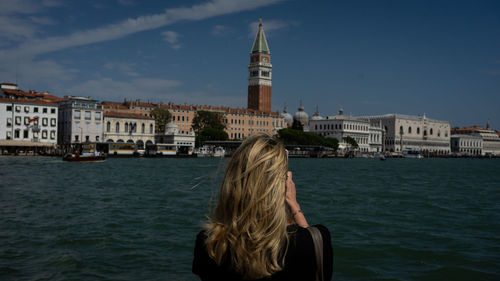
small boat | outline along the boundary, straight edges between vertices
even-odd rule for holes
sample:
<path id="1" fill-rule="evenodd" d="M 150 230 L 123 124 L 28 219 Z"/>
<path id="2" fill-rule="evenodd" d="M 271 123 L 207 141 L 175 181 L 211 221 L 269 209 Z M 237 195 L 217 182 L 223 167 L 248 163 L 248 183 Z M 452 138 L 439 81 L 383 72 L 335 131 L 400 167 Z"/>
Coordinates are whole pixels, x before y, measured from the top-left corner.
<path id="1" fill-rule="evenodd" d="M 63 161 L 74 162 L 100 162 L 105 160 L 107 158 L 103 155 L 85 154 L 81 155 L 77 153 L 69 153 L 63 156 Z"/>
<path id="2" fill-rule="evenodd" d="M 414 149 L 410 148 L 407 148 L 402 151 L 402 153 L 404 158 L 415 158 L 419 159 L 423 158 L 421 151 L 419 150 Z"/>
<path id="3" fill-rule="evenodd" d="M 215 148 L 213 153 L 213 157 L 223 157 L 225 156 L 225 152 L 224 148 L 219 146 Z"/>
<path id="4" fill-rule="evenodd" d="M 197 157 L 211 157 L 212 155 L 212 151 L 210 147 L 205 145 L 196 149 L 195 153 Z"/>

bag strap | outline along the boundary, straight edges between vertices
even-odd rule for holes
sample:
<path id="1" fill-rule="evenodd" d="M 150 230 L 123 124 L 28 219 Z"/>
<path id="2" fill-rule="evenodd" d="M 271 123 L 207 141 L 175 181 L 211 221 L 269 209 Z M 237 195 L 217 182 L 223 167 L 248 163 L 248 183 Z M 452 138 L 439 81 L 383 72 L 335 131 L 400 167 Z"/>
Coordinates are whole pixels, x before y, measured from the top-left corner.
<path id="1" fill-rule="evenodd" d="M 320 230 L 316 227 L 312 226 L 307 228 L 311 235 L 313 240 L 315 250 L 316 262 L 317 266 L 316 279 L 318 281 L 322 281 L 324 280 L 323 271 L 323 241 L 322 236 Z"/>

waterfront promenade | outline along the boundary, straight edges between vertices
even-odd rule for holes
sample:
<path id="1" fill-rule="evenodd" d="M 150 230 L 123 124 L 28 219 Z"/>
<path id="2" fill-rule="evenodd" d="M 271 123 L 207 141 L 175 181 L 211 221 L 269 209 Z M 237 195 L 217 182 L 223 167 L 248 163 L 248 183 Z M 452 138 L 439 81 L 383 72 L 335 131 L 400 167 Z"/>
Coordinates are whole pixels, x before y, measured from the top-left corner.
<path id="1" fill-rule="evenodd" d="M 0 280 L 198 280 L 191 272 L 193 244 L 208 211 L 210 198 L 214 198 L 227 158 L 180 159 L 111 158 L 101 163 L 67 163 L 52 157 L 20 157 L 0 156 L 1 178 L 0 191 Z M 291 159 L 290 163 L 302 208 L 311 224 L 322 223 L 331 230 L 335 255 L 334 280 L 496 280 L 500 278 L 500 242 L 497 237 L 500 232 L 500 195 L 498 191 L 500 159 L 391 159 L 387 161 L 372 159 Z"/>

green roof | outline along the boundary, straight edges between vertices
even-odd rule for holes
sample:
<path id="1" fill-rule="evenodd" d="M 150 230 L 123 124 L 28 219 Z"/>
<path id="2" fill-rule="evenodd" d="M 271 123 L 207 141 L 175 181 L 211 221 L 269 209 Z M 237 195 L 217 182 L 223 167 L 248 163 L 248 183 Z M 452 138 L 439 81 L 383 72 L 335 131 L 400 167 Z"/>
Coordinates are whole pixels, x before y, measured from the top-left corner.
<path id="1" fill-rule="evenodd" d="M 269 49 L 265 35 L 262 25 L 262 21 L 260 19 L 259 21 L 259 28 L 255 39 L 253 45 L 251 53 L 256 53 L 261 52 L 266 53 L 270 53 Z"/>

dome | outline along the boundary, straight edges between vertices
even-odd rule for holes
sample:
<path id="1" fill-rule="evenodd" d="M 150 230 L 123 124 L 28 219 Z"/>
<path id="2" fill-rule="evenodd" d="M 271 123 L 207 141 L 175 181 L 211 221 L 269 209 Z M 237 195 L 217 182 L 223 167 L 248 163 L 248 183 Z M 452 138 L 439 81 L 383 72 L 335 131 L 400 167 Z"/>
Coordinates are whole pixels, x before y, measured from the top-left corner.
<path id="1" fill-rule="evenodd" d="M 291 114 L 287 112 L 287 109 L 286 104 L 283 111 L 283 113 L 281 113 L 281 117 L 284 118 L 285 121 L 287 125 L 287 127 L 291 127 L 293 123 L 293 118 Z"/>
<path id="2" fill-rule="evenodd" d="M 308 126 L 309 124 L 309 118 L 308 114 L 304 111 L 304 109 L 302 105 L 302 103 L 301 102 L 297 112 L 294 115 L 294 120 L 296 120 L 300 122 L 303 126 Z"/>
<path id="3" fill-rule="evenodd" d="M 179 126 L 174 122 L 170 122 L 166 125 L 165 130 L 165 134 L 170 135 L 174 134 L 178 134 L 179 128 Z"/>
<path id="4" fill-rule="evenodd" d="M 325 119 L 319 115 L 318 106 L 316 106 L 316 110 L 312 117 L 309 119 L 314 120 L 320 120 Z"/>

